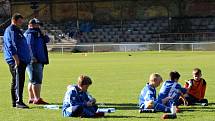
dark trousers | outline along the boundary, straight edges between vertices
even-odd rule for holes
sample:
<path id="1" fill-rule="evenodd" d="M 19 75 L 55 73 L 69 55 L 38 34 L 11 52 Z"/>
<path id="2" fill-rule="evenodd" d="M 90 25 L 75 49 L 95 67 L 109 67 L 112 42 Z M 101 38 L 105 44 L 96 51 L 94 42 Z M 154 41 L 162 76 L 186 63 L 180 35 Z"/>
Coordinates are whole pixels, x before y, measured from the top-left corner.
<path id="1" fill-rule="evenodd" d="M 83 111 L 83 107 L 82 106 L 78 106 L 74 111 L 72 114 L 72 117 L 77 117 L 82 116 Z"/>
<path id="2" fill-rule="evenodd" d="M 195 105 L 197 103 L 204 103 L 208 104 L 208 100 L 206 99 L 202 99 L 200 100 L 196 98 L 191 95 L 188 94 L 185 98 L 188 102 L 188 105 Z"/>
<path id="3" fill-rule="evenodd" d="M 20 61 L 20 63 L 18 67 L 16 68 L 15 69 L 15 65 L 9 65 L 10 72 L 12 76 L 11 89 L 12 103 L 14 107 L 16 103 L 18 103 L 23 102 L 23 91 L 25 79 L 25 76 L 26 64 L 24 64 L 24 63 Z"/>
<path id="4" fill-rule="evenodd" d="M 95 105 L 91 107 L 78 106 L 73 112 L 71 116 L 74 117 L 79 117 L 79 116 L 88 118 L 93 117 L 94 117 L 96 112 L 98 108 L 98 107 L 99 106 Z"/>

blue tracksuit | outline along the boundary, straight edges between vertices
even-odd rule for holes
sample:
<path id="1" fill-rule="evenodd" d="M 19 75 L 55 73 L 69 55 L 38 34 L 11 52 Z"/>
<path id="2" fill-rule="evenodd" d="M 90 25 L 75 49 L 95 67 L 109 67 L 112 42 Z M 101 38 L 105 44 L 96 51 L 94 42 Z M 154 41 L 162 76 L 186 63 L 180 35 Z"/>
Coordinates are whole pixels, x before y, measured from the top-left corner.
<path id="1" fill-rule="evenodd" d="M 77 85 L 72 85 L 67 89 L 67 93 L 66 91 L 65 96 L 63 102 L 62 112 L 64 117 L 72 117 L 77 107 L 81 107 L 83 111 L 82 111 L 80 115 L 84 117 L 92 117 L 94 116 L 96 111 L 97 111 L 97 106 L 87 107 L 86 103 L 89 101 L 88 95 L 87 92 L 84 92 L 79 89 Z"/>
<path id="2" fill-rule="evenodd" d="M 47 50 L 46 46 L 44 45 L 49 42 L 49 38 L 46 34 L 45 36 L 41 34 L 41 33 L 40 29 L 34 28 L 29 28 L 24 34 L 25 38 L 26 37 L 28 45 L 30 46 L 31 54 L 32 57 L 36 59 L 37 59 L 38 63 L 42 63 L 43 64 L 47 62 L 48 60 L 47 55 L 45 54 L 47 54 L 45 50 Z"/>
<path id="3" fill-rule="evenodd" d="M 170 112 L 170 107 L 167 107 L 163 105 L 164 104 L 158 102 L 156 99 L 156 89 L 150 85 L 148 84 L 146 84 L 146 85 L 142 90 L 139 97 L 139 105 L 141 109 L 147 109 L 145 106 L 147 105 L 148 101 L 152 101 L 154 102 L 154 106 L 153 108 L 157 111 Z"/>
<path id="4" fill-rule="evenodd" d="M 15 62 L 12 56 L 17 54 L 20 60 L 21 61 L 26 64 L 30 63 L 31 59 L 28 44 L 27 46 L 27 42 L 20 29 L 16 26 L 11 24 L 11 25 L 6 28 L 4 35 L 3 45 L 4 57 L 6 61 L 9 65 L 14 65 L 15 63 Z"/>
<path id="5" fill-rule="evenodd" d="M 166 105 L 169 106 L 171 106 L 173 102 L 176 103 L 177 106 L 178 102 L 178 101 L 181 94 L 184 93 L 182 94 L 186 93 L 186 89 L 181 87 L 181 85 L 174 81 L 170 80 L 166 81 L 165 81 L 162 86 L 159 93 L 158 98 L 159 102 L 160 101 L 165 98 L 168 97 L 172 97 L 172 99 L 168 101 Z"/>

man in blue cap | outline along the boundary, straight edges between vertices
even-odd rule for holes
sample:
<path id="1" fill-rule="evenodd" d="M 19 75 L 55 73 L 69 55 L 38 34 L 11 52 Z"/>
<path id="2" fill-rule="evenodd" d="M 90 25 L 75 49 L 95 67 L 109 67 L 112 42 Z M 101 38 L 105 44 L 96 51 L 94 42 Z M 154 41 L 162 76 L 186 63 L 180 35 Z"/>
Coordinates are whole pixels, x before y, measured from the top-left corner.
<path id="1" fill-rule="evenodd" d="M 43 34 L 40 28 L 40 27 L 42 24 L 38 19 L 34 18 L 30 20 L 28 25 L 28 29 L 24 34 L 25 37 L 29 46 L 31 57 L 31 63 L 27 66 L 27 70 L 29 77 L 28 91 L 29 97 L 29 103 L 38 104 L 49 104 L 43 100 L 40 95 L 41 89 L 42 80 L 43 76 L 43 70 L 44 64 L 48 64 L 48 54 L 46 44 L 47 43 L 49 42 L 49 38 L 47 35 Z"/>
<path id="2" fill-rule="evenodd" d="M 13 15 L 11 21 L 11 25 L 7 27 L 4 33 L 3 47 L 4 57 L 4 58 L 9 66 L 10 72 L 12 76 L 11 91 L 12 101 L 12 105 L 13 107 L 22 108 L 30 108 L 24 103 L 23 102 L 23 91 L 25 79 L 25 72 L 27 64 L 29 64 L 31 59 L 29 51 L 29 46 L 28 48 L 27 42 L 23 34 L 20 29 L 20 27 L 24 22 L 23 16 L 21 14 L 17 13 Z"/>

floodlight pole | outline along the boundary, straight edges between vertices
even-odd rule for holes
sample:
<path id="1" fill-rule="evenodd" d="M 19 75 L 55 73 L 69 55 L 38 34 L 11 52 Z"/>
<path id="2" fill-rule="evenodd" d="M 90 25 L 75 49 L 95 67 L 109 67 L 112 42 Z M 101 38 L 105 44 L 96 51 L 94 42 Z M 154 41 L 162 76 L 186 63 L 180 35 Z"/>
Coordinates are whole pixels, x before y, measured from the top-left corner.
<path id="1" fill-rule="evenodd" d="M 54 20 L 53 17 L 53 6 L 52 2 L 49 2 L 49 6 L 50 14 L 50 20 L 53 21 Z"/>
<path id="2" fill-rule="evenodd" d="M 77 31 L 79 31 L 79 0 L 77 0 L 76 4 L 76 8 L 77 12 L 76 10 L 77 22 L 76 20 L 77 27 Z"/>
<path id="3" fill-rule="evenodd" d="M 40 2 L 36 1 L 32 1 L 30 2 L 31 6 L 30 6 L 33 11 L 33 17 L 36 17 L 34 18 L 38 17 L 39 12 L 38 9 L 39 5 L 37 4 Z"/>
<path id="4" fill-rule="evenodd" d="M 120 0 L 120 24 L 121 34 L 119 39 L 118 42 L 121 42 L 121 39 L 123 35 L 123 5 L 121 4 L 123 4 L 122 0 Z M 124 40 L 123 39 L 123 41 L 124 41 Z"/>

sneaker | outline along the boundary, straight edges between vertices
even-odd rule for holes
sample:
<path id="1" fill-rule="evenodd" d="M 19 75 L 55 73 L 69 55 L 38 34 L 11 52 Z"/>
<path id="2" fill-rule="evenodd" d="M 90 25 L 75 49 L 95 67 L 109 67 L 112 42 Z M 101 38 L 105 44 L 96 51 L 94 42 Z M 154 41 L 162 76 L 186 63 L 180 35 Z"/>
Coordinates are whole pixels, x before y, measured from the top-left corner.
<path id="1" fill-rule="evenodd" d="M 34 99 L 29 99 L 28 103 L 31 104 L 34 102 Z"/>
<path id="2" fill-rule="evenodd" d="M 34 100 L 33 103 L 34 104 L 41 105 L 50 104 L 48 103 L 42 100 L 44 99 L 40 98 L 38 100 Z"/>
<path id="3" fill-rule="evenodd" d="M 95 115 L 95 117 L 104 117 L 104 112 L 96 112 Z"/>
<path id="4" fill-rule="evenodd" d="M 176 113 L 180 113 L 181 111 L 177 106 L 176 109 Z"/>
<path id="5" fill-rule="evenodd" d="M 172 114 L 166 113 L 167 114 L 163 114 L 161 118 L 164 119 L 173 119 L 177 118 L 176 114 Z"/>
<path id="6" fill-rule="evenodd" d="M 12 107 L 16 107 L 16 103 L 14 103 L 13 102 Z"/>
<path id="7" fill-rule="evenodd" d="M 202 106 L 208 106 L 208 103 L 201 103 Z"/>
<path id="8" fill-rule="evenodd" d="M 16 108 L 20 108 L 25 109 L 29 108 L 27 105 L 22 102 L 18 102 L 17 104 L 16 102 Z"/>

